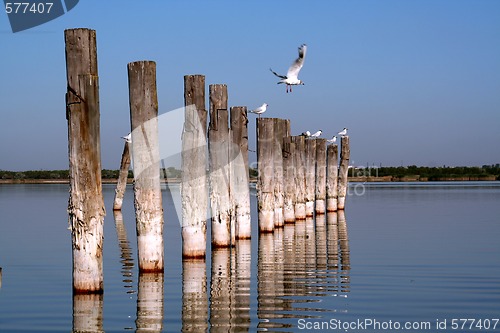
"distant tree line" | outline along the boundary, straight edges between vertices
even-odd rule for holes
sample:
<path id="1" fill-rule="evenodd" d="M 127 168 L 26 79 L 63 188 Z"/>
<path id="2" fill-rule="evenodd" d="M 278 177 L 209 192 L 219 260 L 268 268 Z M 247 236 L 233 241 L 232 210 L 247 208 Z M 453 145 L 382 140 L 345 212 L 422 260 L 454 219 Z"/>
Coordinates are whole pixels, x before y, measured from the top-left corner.
<path id="1" fill-rule="evenodd" d="M 417 176 L 428 178 L 429 181 L 445 178 L 476 177 L 478 178 L 494 176 L 496 180 L 500 180 L 500 164 L 496 164 L 492 165 L 484 165 L 480 167 L 452 167 L 448 166 L 436 167 L 421 167 L 414 165 L 403 167 L 380 167 L 364 169 L 357 169 L 348 175 L 369 176 L 375 176 L 382 177 L 387 176 L 400 177 L 398 178 Z"/>
<path id="2" fill-rule="evenodd" d="M 391 176 L 399 178 L 417 176 L 424 177 L 431 181 L 443 178 L 478 177 L 478 178 L 494 176 L 496 180 L 500 180 L 500 164 L 484 165 L 480 167 L 451 167 L 447 166 L 437 167 L 421 167 L 414 165 L 403 167 L 382 167 L 354 168 L 349 172 L 349 176 L 367 176 L 378 177 Z M 0 179 L 7 180 L 40 179 L 69 179 L 69 170 L 40 170 L 18 171 L 10 171 L 0 170 Z M 182 171 L 173 167 L 169 167 L 165 169 L 160 169 L 161 177 L 174 178 L 180 179 L 182 176 Z M 114 170 L 102 169 L 102 179 L 117 179 L 119 175 L 119 170 Z M 258 173 L 256 169 L 250 167 L 249 172 L 250 178 L 256 178 Z M 133 174 L 130 170 L 127 178 L 133 178 Z"/>

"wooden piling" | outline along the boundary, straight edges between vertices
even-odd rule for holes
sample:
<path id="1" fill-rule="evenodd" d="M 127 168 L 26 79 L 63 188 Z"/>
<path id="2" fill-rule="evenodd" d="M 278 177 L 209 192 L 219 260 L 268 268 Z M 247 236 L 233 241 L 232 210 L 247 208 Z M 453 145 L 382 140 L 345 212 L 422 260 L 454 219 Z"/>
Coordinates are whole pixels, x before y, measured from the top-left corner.
<path id="1" fill-rule="evenodd" d="M 182 250 L 183 258 L 205 258 L 206 252 L 206 226 L 208 203 L 208 189 L 206 172 L 207 164 L 207 113 L 205 103 L 205 75 L 185 75 L 184 81 L 185 120 L 182 138 L 182 176 L 181 191 L 182 213 L 182 237 L 183 245 Z"/>
<path id="2" fill-rule="evenodd" d="M 210 194 L 212 230 L 212 247 L 226 247 L 234 245 L 235 235 L 232 203 L 230 189 L 230 172 L 229 149 L 230 134 L 228 125 L 227 86 L 223 84 L 213 84 L 209 86 L 210 111 L 209 134 L 209 166 Z"/>
<path id="3" fill-rule="evenodd" d="M 67 73 L 66 116 L 68 123 L 68 136 L 70 193 L 68 207 L 69 225 L 72 235 L 73 278 L 73 293 L 103 293 L 103 274 L 102 259 L 103 237 L 103 225 L 105 210 L 102 193 L 101 174 L 100 139 L 100 119 L 96 41 L 96 34 L 94 30 L 84 29 L 65 30 L 66 69 Z"/>
<path id="4" fill-rule="evenodd" d="M 339 171 L 338 191 L 337 210 L 344 210 L 348 184 L 348 169 L 350 156 L 349 137 L 345 136 L 341 138 L 340 166 Z"/>
<path id="5" fill-rule="evenodd" d="M 295 183 L 295 168 L 294 164 L 295 148 L 295 143 L 292 143 L 292 140 L 290 136 L 286 136 L 288 137 L 283 138 L 283 172 L 284 194 L 284 203 L 283 207 L 284 221 L 286 223 L 295 223 L 295 211 L 294 207 L 295 193 L 297 189 Z"/>
<path id="6" fill-rule="evenodd" d="M 292 136 L 292 142 L 295 143 L 294 165 L 295 167 L 295 185 L 296 187 L 294 205 L 295 213 L 295 220 L 305 220 L 306 216 L 305 204 L 306 200 L 305 165 L 305 138 L 302 136 Z"/>
<path id="7" fill-rule="evenodd" d="M 273 232 L 274 228 L 274 163 L 273 159 L 274 145 L 274 120 L 271 118 L 257 118 L 257 154 L 258 170 L 257 189 L 258 211 L 259 231 L 264 233 L 267 232 Z"/>
<path id="8" fill-rule="evenodd" d="M 327 188 L 326 198 L 327 202 L 327 212 L 337 212 L 338 182 L 338 148 L 337 144 L 330 144 L 327 148 L 327 180 L 326 184 Z"/>
<path id="9" fill-rule="evenodd" d="M 326 166 L 326 160 L 327 150 L 326 139 L 316 139 L 316 170 L 315 203 L 315 210 L 316 214 L 325 214 L 326 210 L 326 172 L 327 174 Z"/>
<path id="10" fill-rule="evenodd" d="M 121 210 L 123 202 L 124 193 L 125 193 L 130 165 L 131 162 L 129 150 L 129 142 L 125 141 L 122 155 L 121 160 L 119 175 L 117 183 L 117 186 L 115 190 L 115 196 L 114 201 L 113 210 L 118 211 L 116 210 Z"/>
<path id="11" fill-rule="evenodd" d="M 273 153 L 274 169 L 274 223 L 275 227 L 282 227 L 284 224 L 284 192 L 283 169 L 283 138 L 289 135 L 290 129 L 290 121 L 284 119 L 274 118 L 274 149 Z"/>
<path id="12" fill-rule="evenodd" d="M 307 139 L 306 142 L 305 155 L 306 153 L 306 173 L 305 177 L 306 187 L 306 204 L 305 202 L 306 217 L 313 217 L 314 215 L 315 192 L 316 182 L 316 139 Z"/>
<path id="13" fill-rule="evenodd" d="M 235 106 L 237 107 L 231 107 L 230 112 L 231 131 L 232 143 L 230 146 L 230 157 L 231 173 L 230 177 L 231 181 L 231 192 L 234 210 L 236 239 L 251 239 L 251 219 L 249 181 L 248 146 L 248 126 L 247 107 Z"/>
<path id="14" fill-rule="evenodd" d="M 158 135 L 158 108 L 156 84 L 156 63 L 152 61 L 140 61 L 128 63 L 129 92 L 130 114 L 132 138 L 131 150 L 134 163 L 134 202 L 136 217 L 136 223 L 139 272 L 163 272 L 164 264 L 163 227 L 164 221 L 163 216 L 162 197 L 160 183 L 160 173 Z"/>

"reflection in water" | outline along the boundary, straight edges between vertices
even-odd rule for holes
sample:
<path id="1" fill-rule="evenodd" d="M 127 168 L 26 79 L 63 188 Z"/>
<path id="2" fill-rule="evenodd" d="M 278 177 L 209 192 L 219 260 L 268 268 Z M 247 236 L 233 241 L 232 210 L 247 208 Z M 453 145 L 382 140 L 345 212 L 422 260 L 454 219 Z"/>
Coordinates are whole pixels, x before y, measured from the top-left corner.
<path id="1" fill-rule="evenodd" d="M 182 332 L 190 332 L 194 333 L 201 332 L 206 332 L 208 328 L 208 300 L 207 291 L 206 268 L 205 260 L 193 259 L 183 259 L 182 288 L 183 288 L 182 301 Z"/>
<path id="2" fill-rule="evenodd" d="M 123 220 L 123 216 L 121 211 L 113 211 L 119 247 L 120 247 L 122 270 L 121 272 L 123 276 L 124 287 L 127 288 L 127 293 L 130 294 L 136 293 L 133 289 L 133 272 L 134 262 L 131 248 L 129 243 L 125 226 Z"/>
<path id="3" fill-rule="evenodd" d="M 251 249 L 249 240 L 239 240 L 235 248 L 224 248 L 212 249 L 212 270 L 210 288 L 210 332 L 247 332 L 250 324 L 250 315 L 249 311 L 250 303 L 250 283 Z"/>
<path id="4" fill-rule="evenodd" d="M 267 330 L 277 329 L 281 332 L 296 326 L 298 318 L 311 318 L 320 316 L 321 312 L 338 311 L 346 311 L 341 301 L 338 305 L 339 308 L 325 307 L 321 308 L 321 298 L 329 296 L 337 296 L 346 297 L 350 290 L 350 266 L 348 236 L 344 212 L 320 215 L 313 219 L 308 219 L 291 224 L 285 224 L 283 229 L 275 230 L 274 234 L 259 234 L 258 255 L 258 308 L 257 313 L 259 320 L 258 327 Z"/>
<path id="5" fill-rule="evenodd" d="M 75 294 L 73 297 L 73 328 L 72 332 L 103 332 L 103 294 Z"/>
<path id="6" fill-rule="evenodd" d="M 164 273 L 140 273 L 139 277 L 137 299 L 137 313 L 136 322 L 137 332 L 161 332 L 163 327 L 164 289 Z"/>

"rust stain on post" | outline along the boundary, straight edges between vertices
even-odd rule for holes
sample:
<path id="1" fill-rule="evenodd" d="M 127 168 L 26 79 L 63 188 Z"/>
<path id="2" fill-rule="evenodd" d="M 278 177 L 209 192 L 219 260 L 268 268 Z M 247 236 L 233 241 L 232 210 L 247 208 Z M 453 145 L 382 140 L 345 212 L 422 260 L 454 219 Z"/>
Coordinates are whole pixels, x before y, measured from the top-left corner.
<path id="1" fill-rule="evenodd" d="M 67 74 L 66 117 L 68 123 L 68 135 L 70 194 L 68 206 L 69 220 L 69 226 L 72 233 L 73 265 L 73 293 L 78 294 L 103 293 L 103 285 L 102 248 L 103 244 L 103 223 L 105 212 L 102 194 L 101 173 L 100 142 L 100 121 L 96 37 L 95 31 L 87 29 L 73 29 L 65 31 L 66 65 Z"/>

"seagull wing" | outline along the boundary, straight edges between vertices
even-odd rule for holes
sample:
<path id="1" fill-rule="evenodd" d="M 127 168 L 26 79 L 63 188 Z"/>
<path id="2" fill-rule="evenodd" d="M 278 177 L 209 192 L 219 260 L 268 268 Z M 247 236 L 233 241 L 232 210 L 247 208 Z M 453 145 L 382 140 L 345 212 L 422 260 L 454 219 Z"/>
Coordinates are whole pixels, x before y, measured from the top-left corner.
<path id="1" fill-rule="evenodd" d="M 285 76 L 280 75 L 275 72 L 270 68 L 270 71 L 276 76 L 282 79 L 287 79 L 287 77 Z"/>
<path id="2" fill-rule="evenodd" d="M 297 78 L 300 71 L 303 65 L 306 54 L 307 47 L 306 44 L 303 44 L 298 48 L 299 56 L 290 67 L 288 70 L 287 75 L 288 78 Z"/>

